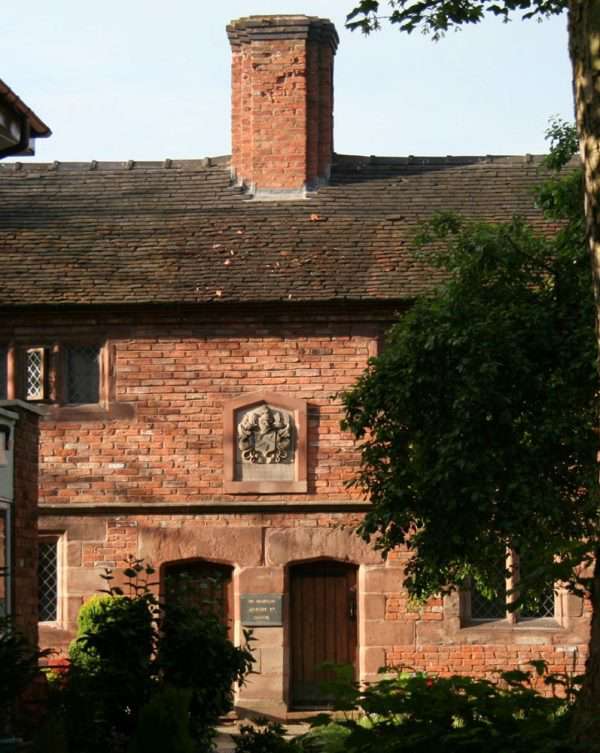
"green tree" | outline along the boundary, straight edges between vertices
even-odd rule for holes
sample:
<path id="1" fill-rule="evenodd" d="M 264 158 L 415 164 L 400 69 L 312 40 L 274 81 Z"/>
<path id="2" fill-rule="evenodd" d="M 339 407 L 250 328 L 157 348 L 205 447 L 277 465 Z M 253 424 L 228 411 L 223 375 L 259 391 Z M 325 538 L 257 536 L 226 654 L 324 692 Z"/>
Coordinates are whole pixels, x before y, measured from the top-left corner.
<path id="1" fill-rule="evenodd" d="M 595 577 L 585 577 L 576 567 L 583 559 L 591 567 L 593 551 L 598 552 L 597 414 L 598 378 L 595 364 L 594 312 L 581 199 L 581 173 L 549 179 L 538 198 L 550 218 L 564 224 L 552 237 L 542 237 L 517 219 L 505 224 L 476 223 L 449 215 L 438 216 L 422 231 L 418 252 L 447 271 L 447 282 L 432 295 L 422 299 L 390 330 L 386 347 L 344 399 L 346 425 L 361 442 L 362 466 L 357 482 L 369 495 L 372 503 L 359 532 L 385 553 L 401 544 L 413 553 L 407 572 L 407 587 L 419 599 L 470 579 L 493 592 L 499 560 L 509 546 L 533 564 L 531 577 L 521 583 L 520 598 L 527 599 L 550 579 L 568 581 L 572 588 L 592 595 L 593 621 L 585 688 L 579 705 L 587 721 L 600 709 L 600 573 L 597 559 Z M 554 125 L 552 164 L 560 167 L 574 143 L 570 130 Z"/>
<path id="2" fill-rule="evenodd" d="M 449 29 L 478 23 L 488 15 L 497 16 L 507 21 L 517 15 L 524 19 L 538 19 L 568 13 L 569 50 L 572 66 L 574 99 L 579 145 L 584 171 L 586 228 L 587 241 L 592 263 L 592 270 L 596 308 L 596 328 L 599 345 L 600 321 L 600 109 L 597 105 L 600 92 L 600 0 L 388 0 L 384 3 L 377 0 L 361 0 L 347 16 L 347 26 L 352 29 L 360 28 L 366 33 L 379 27 L 381 8 L 390 8 L 389 15 L 383 16 L 387 21 L 407 33 L 417 30 L 429 33 L 437 40 Z"/>

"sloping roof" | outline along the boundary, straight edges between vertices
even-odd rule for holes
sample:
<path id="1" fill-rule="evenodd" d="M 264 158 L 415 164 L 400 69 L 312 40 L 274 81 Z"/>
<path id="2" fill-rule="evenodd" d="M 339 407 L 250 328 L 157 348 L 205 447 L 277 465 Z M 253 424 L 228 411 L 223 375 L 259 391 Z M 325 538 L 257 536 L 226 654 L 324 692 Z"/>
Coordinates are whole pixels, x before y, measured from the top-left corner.
<path id="1" fill-rule="evenodd" d="M 49 128 L 10 88 L 7 84 L 0 79 L 0 101 L 4 101 L 17 112 L 24 116 L 28 121 L 32 136 L 36 138 L 44 138 L 50 136 L 51 132 Z"/>
<path id="2" fill-rule="evenodd" d="M 251 200 L 230 182 L 228 159 L 155 163 L 28 164 L 0 166 L 0 305 L 90 304 L 370 300 L 395 301 L 410 299 L 427 290 L 439 278 L 409 253 L 409 246 L 417 225 L 437 210 L 456 210 L 472 217 L 497 221 L 519 214 L 541 228 L 545 224 L 534 203 L 533 188 L 540 180 L 540 158 L 524 157 L 404 158 L 337 157 L 330 185 L 299 201 L 262 202 Z"/>

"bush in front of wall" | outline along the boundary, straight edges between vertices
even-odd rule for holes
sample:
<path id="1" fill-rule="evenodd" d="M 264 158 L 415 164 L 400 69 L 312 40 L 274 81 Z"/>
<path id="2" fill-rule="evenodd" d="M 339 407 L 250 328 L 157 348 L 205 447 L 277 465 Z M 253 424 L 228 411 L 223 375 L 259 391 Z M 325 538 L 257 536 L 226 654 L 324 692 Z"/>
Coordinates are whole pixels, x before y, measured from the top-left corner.
<path id="1" fill-rule="evenodd" d="M 549 674 L 544 662 L 531 662 L 532 671 L 515 670 L 499 674 L 497 681 L 458 676 L 434 677 L 419 673 L 397 673 L 361 690 L 354 685 L 341 682 L 344 711 L 354 710 L 349 717 L 333 724 L 325 717 L 321 718 L 314 729 L 304 739 L 306 750 L 333 753 L 340 737 L 327 735 L 332 726 L 345 729 L 342 750 L 346 753 L 480 753 L 583 753 L 570 738 L 570 716 L 581 677 Z M 537 683 L 545 685 L 552 695 L 542 694 L 535 689 Z"/>
<path id="2" fill-rule="evenodd" d="M 32 745 L 31 749 L 32 753 L 68 753 L 68 749 L 66 727 L 63 717 L 59 715 L 48 715 L 44 721 L 36 731 L 33 737 Z"/>
<path id="3" fill-rule="evenodd" d="M 137 727 L 128 748 L 128 753 L 186 753 L 197 753 L 197 748 L 190 733 L 189 724 L 189 708 L 192 691 L 166 686 L 155 692 L 151 699 L 140 711 Z"/>
<path id="4" fill-rule="evenodd" d="M 90 646 L 84 646 L 80 640 L 83 636 L 87 636 L 96 633 L 99 627 L 109 616 L 117 599 L 106 593 L 100 593 L 92 596 L 84 602 L 79 611 L 77 618 L 77 629 L 76 638 L 70 643 L 68 651 L 69 660 L 72 667 L 76 667 L 86 671 L 94 671 L 98 666 L 98 657 L 96 652 L 92 650 Z"/>
<path id="5" fill-rule="evenodd" d="M 277 722 L 268 722 L 258 719 L 254 725 L 241 725 L 240 734 L 234 737 L 235 746 L 234 753 L 302 753 L 303 749 L 295 739 L 285 740 L 285 728 Z"/>
<path id="6" fill-rule="evenodd" d="M 27 639 L 18 631 L 10 618 L 0 618 L 0 737 L 14 733 L 15 729 L 15 708 L 17 699 L 32 683 L 39 672 L 39 659 L 48 656 L 49 650 L 41 651 L 31 645 Z"/>
<path id="7" fill-rule="evenodd" d="M 104 751 L 108 740 L 115 747 L 120 739 L 126 740 L 133 733 L 141 707 L 147 702 L 156 683 L 153 673 L 153 656 L 156 635 L 151 600 L 147 593 L 139 592 L 129 596 L 111 592 L 93 597 L 82 606 L 78 619 L 78 635 L 69 648 L 70 666 L 65 696 L 68 709 L 66 716 L 72 746 L 83 751 Z"/>
<path id="8" fill-rule="evenodd" d="M 248 646 L 252 636 L 245 632 L 245 646 L 237 647 L 229 640 L 226 627 L 214 612 L 206 612 L 200 607 L 192 607 L 176 601 L 165 606 L 161 621 L 161 635 L 158 656 L 161 674 L 165 682 L 178 687 L 191 689 L 190 713 L 192 728 L 197 739 L 202 739 L 208 750 L 213 728 L 221 717 L 233 708 L 233 683 L 241 683 L 251 668 L 254 660 Z"/>
<path id="9" fill-rule="evenodd" d="M 179 719 L 183 719 L 198 751 L 205 753 L 213 749 L 214 729 L 219 717 L 231 709 L 233 700 L 233 683 L 242 683 L 254 660 L 248 647 L 236 647 L 228 640 L 226 628 L 214 614 L 205 612 L 201 605 L 177 603 L 159 604 L 148 580 L 155 572 L 141 560 L 130 558 L 124 571 L 127 581 L 123 588 L 112 585 L 112 571 L 105 572 L 108 586 L 103 595 L 95 597 L 83 606 L 79 620 L 79 635 L 70 648 L 71 663 L 62 697 L 62 712 L 67 723 L 70 748 L 78 753 L 125 753 L 131 745 L 143 745 L 142 715 L 149 725 L 165 730 L 168 722 L 153 700 L 163 693 Z M 184 697 L 188 698 L 189 711 L 181 712 Z M 184 749 L 187 744 L 183 735 L 180 742 Z M 171 750 L 170 744 L 161 750 Z"/>

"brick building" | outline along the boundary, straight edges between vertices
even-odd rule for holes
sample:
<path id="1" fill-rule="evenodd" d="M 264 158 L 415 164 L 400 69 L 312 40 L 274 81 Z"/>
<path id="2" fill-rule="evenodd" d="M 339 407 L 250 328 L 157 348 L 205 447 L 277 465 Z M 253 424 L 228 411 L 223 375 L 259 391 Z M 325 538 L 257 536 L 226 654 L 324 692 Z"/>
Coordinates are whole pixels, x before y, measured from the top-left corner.
<path id="1" fill-rule="evenodd" d="M 6 381 L 8 377 L 5 361 L 0 368 L 0 617 L 12 616 L 18 628 L 36 646 L 38 637 L 37 560 L 38 546 L 37 523 L 39 430 L 38 421 L 41 412 L 37 406 L 21 401 L 6 401 Z M 32 156 L 36 139 L 50 137 L 50 130 L 7 84 L 0 80 L 0 159 L 16 155 Z M 8 197 L 3 194 L 0 204 Z"/>
<path id="2" fill-rule="evenodd" d="M 545 228 L 531 192 L 540 179 L 540 160 L 529 157 L 385 158 L 344 156 L 333 154 L 333 59 L 339 38 L 330 22 L 302 16 L 242 18 L 227 28 L 232 49 L 232 157 L 183 161 L 2 166 L 0 182 L 9 199 L 0 209 L 0 253 L 6 273 L 0 291 L 0 370 L 5 397 L 33 402 L 45 411 L 40 427 L 41 638 L 44 645 L 64 648 L 73 634 L 76 614 L 83 600 L 100 587 L 99 573 L 134 553 L 159 567 L 161 593 L 168 596 L 167 576 L 184 572 L 200 589 L 218 581 L 225 616 L 237 641 L 245 624 L 254 628 L 257 669 L 239 695 L 239 706 L 278 713 L 321 704 L 314 666 L 324 659 L 354 663 L 357 679 L 371 680 L 382 665 L 394 663 L 430 671 L 481 674 L 542 657 L 555 669 L 582 668 L 588 627 L 581 600 L 559 592 L 548 594 L 541 611 L 526 618 L 507 617 L 504 604 L 482 604 L 476 594 L 455 594 L 413 611 L 403 590 L 403 552 L 384 562 L 352 532 L 368 503 L 345 485 L 359 465 L 351 437 L 341 432 L 338 392 L 356 381 L 393 319 L 440 279 L 408 250 L 416 225 L 436 210 L 451 209 L 482 219 L 504 220 L 518 213 L 535 226 Z"/>

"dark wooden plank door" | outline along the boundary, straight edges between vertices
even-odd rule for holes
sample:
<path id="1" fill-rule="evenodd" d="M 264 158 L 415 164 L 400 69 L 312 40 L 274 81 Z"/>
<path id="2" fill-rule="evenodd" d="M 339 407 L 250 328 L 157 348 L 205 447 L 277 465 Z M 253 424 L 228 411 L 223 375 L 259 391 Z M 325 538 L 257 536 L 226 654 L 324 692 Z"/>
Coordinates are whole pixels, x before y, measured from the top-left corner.
<path id="1" fill-rule="evenodd" d="M 332 678 L 332 674 L 319 669 L 319 665 L 327 662 L 352 665 L 356 677 L 357 618 L 356 611 L 356 566 L 332 561 L 318 561 L 292 567 L 290 573 L 290 631 L 291 653 L 291 695 L 292 705 L 297 708 L 323 708 L 331 705 L 333 698 L 320 687 L 323 681 Z"/>

